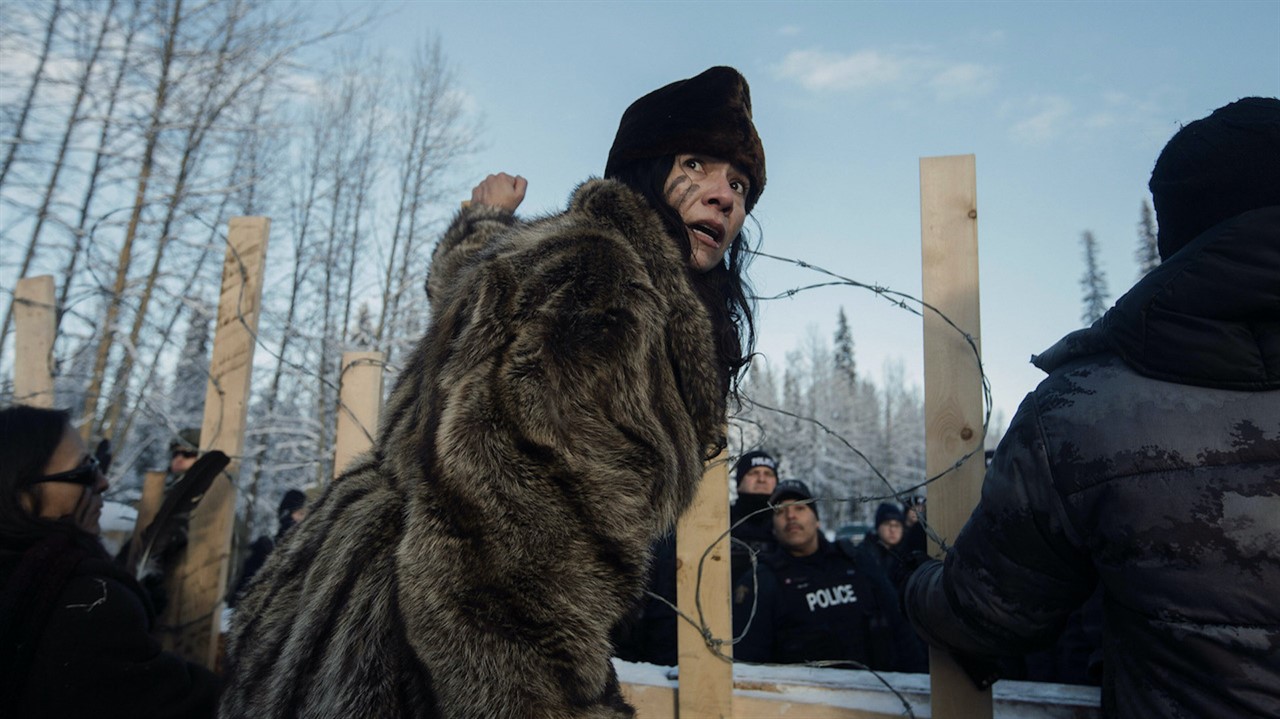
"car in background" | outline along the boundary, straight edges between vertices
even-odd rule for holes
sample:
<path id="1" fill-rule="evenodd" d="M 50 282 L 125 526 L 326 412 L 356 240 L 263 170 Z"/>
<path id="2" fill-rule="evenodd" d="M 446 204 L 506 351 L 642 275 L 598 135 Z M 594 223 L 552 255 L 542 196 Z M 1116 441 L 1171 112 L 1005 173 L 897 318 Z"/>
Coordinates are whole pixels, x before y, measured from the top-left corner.
<path id="1" fill-rule="evenodd" d="M 835 541 L 842 539 L 848 538 L 856 545 L 862 542 L 866 535 L 874 529 L 868 524 L 855 523 L 843 525 L 836 530 L 835 537 Z"/>

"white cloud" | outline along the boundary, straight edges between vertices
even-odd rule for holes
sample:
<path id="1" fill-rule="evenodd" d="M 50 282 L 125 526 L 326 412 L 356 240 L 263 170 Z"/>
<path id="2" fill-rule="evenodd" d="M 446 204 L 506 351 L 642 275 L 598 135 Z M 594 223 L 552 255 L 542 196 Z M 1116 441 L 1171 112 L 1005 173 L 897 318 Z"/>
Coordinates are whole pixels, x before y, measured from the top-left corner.
<path id="1" fill-rule="evenodd" d="M 778 34 L 784 36 L 790 37 L 799 35 L 802 31 L 800 27 L 795 25 L 784 25 L 778 29 Z"/>
<path id="2" fill-rule="evenodd" d="M 919 90 L 932 91 L 936 100 L 945 101 L 990 93 L 996 86 L 996 73 L 990 67 L 975 63 L 961 62 L 948 64 L 929 56 L 929 48 L 907 48 L 892 52 L 868 49 L 845 54 L 813 50 L 794 50 L 774 67 L 777 77 L 794 81 L 812 92 L 855 92 L 890 86 L 909 92 Z"/>
<path id="3" fill-rule="evenodd" d="M 814 50 L 798 50 L 788 54 L 775 70 L 781 78 L 795 80 L 811 91 L 851 90 L 862 89 L 892 83 L 901 79 L 904 73 L 904 63 L 901 59 L 872 50 L 867 50 L 845 55 Z"/>
<path id="4" fill-rule="evenodd" d="M 1070 102 L 1059 96 L 1040 96 L 1029 99 L 1028 104 L 1033 114 L 1015 123 L 1011 129 L 1012 136 L 1019 141 L 1030 143 L 1041 143 L 1056 137 L 1072 109 Z"/>
<path id="5" fill-rule="evenodd" d="M 930 82 L 939 100 L 952 100 L 960 97 L 982 95 L 992 92 L 996 84 L 994 71 L 988 67 L 974 63 L 959 63 L 942 69 L 935 74 Z"/>

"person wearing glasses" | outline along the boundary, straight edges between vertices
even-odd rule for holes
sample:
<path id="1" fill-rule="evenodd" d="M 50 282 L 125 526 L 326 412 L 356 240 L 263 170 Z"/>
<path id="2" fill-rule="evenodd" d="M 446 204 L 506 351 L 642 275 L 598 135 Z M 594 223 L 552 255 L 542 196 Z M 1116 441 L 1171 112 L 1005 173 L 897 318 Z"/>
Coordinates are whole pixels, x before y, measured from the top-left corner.
<path id="1" fill-rule="evenodd" d="M 171 442 L 169 446 L 170 463 L 169 468 L 169 475 L 166 479 L 166 486 L 169 486 L 184 474 L 195 462 L 199 458 L 200 428 L 188 428 L 182 430 Z"/>
<path id="2" fill-rule="evenodd" d="M 108 483 L 95 457 L 89 453 L 66 412 L 19 405 L 0 410 L 0 705 L 11 717 L 213 717 L 218 687 L 211 672 L 163 651 L 149 632 L 156 615 L 146 594 L 132 577 L 117 566 L 101 544 L 99 520 Z"/>

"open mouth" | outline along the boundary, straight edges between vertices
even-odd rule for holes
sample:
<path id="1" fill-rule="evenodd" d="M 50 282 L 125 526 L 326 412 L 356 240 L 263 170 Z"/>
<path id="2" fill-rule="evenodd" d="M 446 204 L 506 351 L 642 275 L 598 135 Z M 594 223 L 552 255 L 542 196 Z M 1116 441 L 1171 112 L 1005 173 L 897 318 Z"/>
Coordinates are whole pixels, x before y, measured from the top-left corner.
<path id="1" fill-rule="evenodd" d="M 689 223 L 687 226 L 691 232 L 703 242 L 714 247 L 718 247 L 723 237 L 723 228 L 717 225 L 706 223 Z"/>

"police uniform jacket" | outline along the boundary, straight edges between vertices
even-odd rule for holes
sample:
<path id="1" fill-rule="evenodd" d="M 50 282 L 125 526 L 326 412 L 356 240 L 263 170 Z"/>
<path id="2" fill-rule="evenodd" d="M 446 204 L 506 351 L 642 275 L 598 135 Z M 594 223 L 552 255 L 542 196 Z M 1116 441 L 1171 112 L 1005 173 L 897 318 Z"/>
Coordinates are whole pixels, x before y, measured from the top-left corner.
<path id="1" fill-rule="evenodd" d="M 734 596 L 734 635 L 743 637 L 734 648 L 734 658 L 749 662 L 772 663 L 798 663 L 829 660 L 849 660 L 876 670 L 901 670 L 895 644 L 904 638 L 902 620 L 886 578 L 872 565 L 860 565 L 849 544 L 834 545 L 819 533 L 819 549 L 807 557 L 793 557 L 781 549 L 763 556 L 758 566 L 756 587 L 749 572 L 737 580 Z"/>

